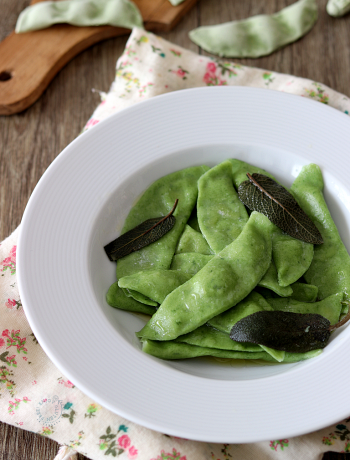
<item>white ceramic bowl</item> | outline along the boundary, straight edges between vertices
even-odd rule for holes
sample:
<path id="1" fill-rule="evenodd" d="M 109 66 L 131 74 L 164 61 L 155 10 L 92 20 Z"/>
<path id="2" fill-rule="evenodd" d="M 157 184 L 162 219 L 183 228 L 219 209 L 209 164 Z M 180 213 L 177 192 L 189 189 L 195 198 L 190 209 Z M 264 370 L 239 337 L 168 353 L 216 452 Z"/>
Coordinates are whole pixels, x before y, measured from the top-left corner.
<path id="1" fill-rule="evenodd" d="M 18 279 L 24 309 L 34 333 L 47 354 L 60 370 L 84 392 L 100 404 L 132 421 L 165 433 L 192 439 L 214 442 L 241 443 L 289 437 L 315 430 L 342 419 L 350 412 L 345 382 L 349 377 L 347 361 L 350 350 L 350 328 L 344 327 L 333 336 L 331 342 L 319 357 L 297 364 L 259 366 L 255 364 L 229 365 L 203 358 L 184 361 L 162 361 L 142 353 L 135 334 L 145 323 L 140 316 L 111 308 L 105 301 L 106 292 L 115 279 L 115 264 L 108 260 L 103 247 L 117 236 L 130 209 L 140 195 L 153 181 L 166 174 L 190 166 L 204 164 L 212 166 L 228 158 L 238 158 L 268 170 L 289 187 L 304 164 L 312 162 L 319 164 L 324 172 L 326 198 L 345 244 L 349 251 L 350 205 L 349 169 L 350 121 L 347 116 L 334 109 L 304 98 L 268 90 L 238 87 L 216 87 L 180 91 L 151 99 L 113 115 L 76 139 L 58 156 L 37 185 L 24 214 L 18 247 Z"/>

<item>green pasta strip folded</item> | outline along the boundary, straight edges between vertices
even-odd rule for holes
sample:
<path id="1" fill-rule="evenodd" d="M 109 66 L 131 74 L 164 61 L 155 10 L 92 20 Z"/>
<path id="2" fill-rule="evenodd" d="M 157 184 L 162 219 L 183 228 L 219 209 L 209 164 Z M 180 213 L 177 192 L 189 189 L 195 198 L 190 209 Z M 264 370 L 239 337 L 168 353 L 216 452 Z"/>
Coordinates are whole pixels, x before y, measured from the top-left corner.
<path id="1" fill-rule="evenodd" d="M 324 241 L 323 244 L 315 245 L 314 254 L 310 267 L 304 275 L 305 280 L 309 283 L 318 287 L 318 298 L 321 300 L 333 294 L 344 292 L 345 300 L 350 301 L 350 257 L 344 245 L 324 199 L 323 192 L 324 183 L 320 168 L 314 164 L 310 164 L 303 167 L 301 171 L 291 187 L 291 191 L 301 207 L 312 220 L 320 232 Z"/>
<path id="2" fill-rule="evenodd" d="M 205 323 L 212 318 L 235 305 L 248 295 L 257 284 L 270 266 L 272 247 L 271 236 L 272 224 L 265 216 L 257 212 L 253 212 L 239 237 L 214 257 L 191 279 L 168 295 L 153 317 L 137 335 L 143 338 L 154 340 L 171 340 L 192 331 Z"/>
<path id="3" fill-rule="evenodd" d="M 267 361 L 278 362 L 265 351 L 256 352 L 240 351 L 226 350 L 192 345 L 185 343 L 181 343 L 173 341 L 168 341 L 158 342 L 147 339 L 142 341 L 142 351 L 158 358 L 170 360 L 179 359 L 186 359 L 203 356 L 211 356 L 220 358 L 239 359 L 255 359 L 253 360 L 262 359 Z"/>
<path id="4" fill-rule="evenodd" d="M 277 361 L 272 356 L 265 352 L 250 352 L 238 351 L 222 350 L 211 348 L 195 346 L 185 343 L 180 343 L 172 341 L 166 342 L 158 342 L 150 340 L 144 340 L 143 343 L 142 351 L 158 358 L 168 360 L 193 358 L 203 356 L 210 356 L 219 358 L 261 360 L 277 363 Z M 304 353 L 290 353 L 286 352 L 283 363 L 292 363 L 301 361 L 315 357 L 322 353 L 322 350 L 314 350 Z"/>
<path id="5" fill-rule="evenodd" d="M 129 311 L 143 313 L 147 314 L 152 315 L 156 312 L 156 308 L 139 302 L 130 297 L 127 297 L 119 287 L 117 281 L 111 285 L 107 293 L 106 298 L 108 304 L 113 307 L 116 308 Z"/>
<path id="6" fill-rule="evenodd" d="M 254 291 L 252 291 L 246 298 L 230 309 L 225 312 L 209 320 L 207 324 L 224 333 L 229 334 L 232 328 L 237 322 L 243 318 L 259 311 L 272 310 L 272 308 L 266 300 L 261 295 Z M 261 348 L 279 362 L 283 361 L 285 355 L 285 351 L 276 350 L 260 345 Z"/>
<path id="7" fill-rule="evenodd" d="M 145 192 L 135 205 L 134 205 L 126 219 L 122 232 L 122 234 L 135 227 L 145 220 L 159 216 L 166 216 L 172 208 L 177 198 L 179 201 L 177 207 L 173 215 L 176 217 L 176 222 L 174 227 L 159 240 L 143 248 L 124 257 L 117 262 L 117 275 L 118 279 L 143 270 L 156 269 L 169 269 L 179 239 L 185 227 L 187 221 L 196 203 L 198 192 L 197 182 L 201 175 L 209 169 L 207 166 L 199 166 L 181 170 L 163 177 L 154 182 Z"/>
<path id="8" fill-rule="evenodd" d="M 77 26 L 90 26 L 109 25 L 117 27 L 123 27 L 131 29 L 134 27 L 143 27 L 143 20 L 140 12 L 134 3 L 128 0 L 63 0 L 58 2 L 54 1 L 45 1 L 29 6 L 22 11 L 18 18 L 15 30 L 17 34 L 46 28 L 59 23 L 66 23 Z"/>
<path id="9" fill-rule="evenodd" d="M 124 288 L 122 288 L 122 292 L 124 293 L 126 297 L 131 298 L 137 301 L 137 302 L 156 307 L 158 307 L 158 302 L 155 301 L 141 293 L 135 290 Z"/>
<path id="10" fill-rule="evenodd" d="M 297 281 L 306 271 L 310 267 L 314 254 L 314 246 L 309 243 L 293 238 L 287 234 L 283 233 L 281 229 L 276 226 L 273 236 L 273 259 L 277 269 L 278 275 L 278 281 L 281 287 L 289 286 Z"/>
<path id="11" fill-rule="evenodd" d="M 232 328 L 237 322 L 245 317 L 257 312 L 262 311 L 269 311 L 273 310 L 269 303 L 265 300 L 263 296 L 253 290 L 250 294 L 236 305 L 228 310 L 214 317 L 207 323 L 214 328 L 227 334 L 230 334 Z"/>
<path id="12" fill-rule="evenodd" d="M 206 255 L 210 255 L 214 253 L 211 249 L 203 235 L 188 225 L 186 225 L 184 230 L 179 240 L 178 244 L 176 248 L 175 254 L 190 253 L 198 253 Z"/>
<path id="13" fill-rule="evenodd" d="M 342 309 L 343 293 L 336 293 L 318 302 L 300 302 L 291 298 L 271 298 L 267 300 L 274 310 L 281 311 L 306 314 L 307 313 L 318 314 L 328 319 L 331 324 L 336 324 L 339 320 Z"/>
<path id="14" fill-rule="evenodd" d="M 317 298 L 318 293 L 318 289 L 317 286 L 296 282 L 291 285 L 293 292 L 291 296 L 291 298 L 302 302 L 315 302 Z"/>
<path id="15" fill-rule="evenodd" d="M 218 253 L 238 237 L 247 221 L 248 221 L 248 214 L 244 205 L 239 198 L 237 193 L 233 186 L 232 173 L 232 169 L 230 161 L 226 161 L 212 168 L 201 177 L 198 182 L 198 190 L 197 213 L 199 226 L 204 237 L 215 254 Z"/>
<path id="16" fill-rule="evenodd" d="M 267 55 L 284 46 L 297 40 L 309 32 L 314 25 L 317 19 L 317 5 L 316 0 L 300 0 L 272 15 L 258 15 L 243 20 L 230 22 L 213 26 L 205 26 L 192 30 L 189 34 L 191 40 L 206 51 L 219 56 L 241 58 L 246 57 L 255 58 Z"/>
<path id="17" fill-rule="evenodd" d="M 281 286 L 278 282 L 278 275 L 276 267 L 272 259 L 270 266 L 268 270 L 258 284 L 258 286 L 267 288 L 271 290 L 277 294 L 282 297 L 288 297 L 292 295 L 293 291 L 292 287 L 288 286 Z"/>
<path id="18" fill-rule="evenodd" d="M 121 278 L 118 282 L 119 287 L 130 290 L 136 291 L 146 297 L 160 304 L 164 301 L 167 295 L 175 289 L 186 282 L 191 277 L 181 272 L 173 270 L 146 270 Z"/>
<path id="19" fill-rule="evenodd" d="M 224 333 L 208 325 L 204 325 L 187 334 L 179 336 L 175 341 L 203 347 L 225 350 L 241 351 L 258 352 L 263 351 L 259 345 L 247 343 L 240 343 L 230 339 L 229 334 Z"/>
<path id="20" fill-rule="evenodd" d="M 272 255 L 278 274 L 278 282 L 281 287 L 286 287 L 300 279 L 309 267 L 313 258 L 314 248 L 312 244 L 296 239 L 284 233 L 278 227 L 274 225 L 272 245 Z M 236 189 L 243 181 L 247 180 L 247 171 L 251 174 L 258 173 L 263 174 L 276 180 L 270 173 L 262 169 L 236 159 L 231 159 L 233 179 Z"/>
<path id="21" fill-rule="evenodd" d="M 205 255 L 197 253 L 185 253 L 183 254 L 178 254 L 174 255 L 170 269 L 173 270 L 178 270 L 182 273 L 187 274 L 191 277 L 193 276 L 207 264 L 215 255 Z"/>

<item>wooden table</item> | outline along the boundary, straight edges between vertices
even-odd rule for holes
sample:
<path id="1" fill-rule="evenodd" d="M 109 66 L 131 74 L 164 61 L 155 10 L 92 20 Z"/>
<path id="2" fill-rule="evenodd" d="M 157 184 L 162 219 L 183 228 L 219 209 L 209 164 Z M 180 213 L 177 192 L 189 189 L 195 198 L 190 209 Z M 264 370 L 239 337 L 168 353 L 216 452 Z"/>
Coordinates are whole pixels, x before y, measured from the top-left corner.
<path id="1" fill-rule="evenodd" d="M 116 60 L 122 52 L 127 40 L 126 36 L 105 41 L 80 54 L 59 73 L 39 100 L 31 107 L 20 114 L 9 116 L 0 116 L 0 188 L 0 239 L 2 240 L 18 226 L 31 193 L 41 176 L 60 151 L 77 136 L 99 101 L 98 93 L 92 93 L 91 88 L 107 91 L 114 77 Z M 350 15 L 337 19 L 331 18 L 326 12 L 326 0 L 318 0 L 319 16 L 317 24 L 306 37 L 265 58 L 234 60 L 243 64 L 304 77 L 323 83 L 350 97 Z M 263 13 L 273 13 L 294 2 L 294 0 L 200 0 L 172 32 L 160 34 L 166 39 L 195 52 L 202 51 L 188 39 L 188 31 L 200 25 L 215 24 Z M 53 441 L 8 425 L 0 423 L 0 460 L 52 460 L 57 453 L 58 445 Z M 0 0 L 0 41 L 13 30 L 17 18 L 22 9 L 28 5 L 29 0 Z M 79 460 L 86 458 L 79 454 Z"/>

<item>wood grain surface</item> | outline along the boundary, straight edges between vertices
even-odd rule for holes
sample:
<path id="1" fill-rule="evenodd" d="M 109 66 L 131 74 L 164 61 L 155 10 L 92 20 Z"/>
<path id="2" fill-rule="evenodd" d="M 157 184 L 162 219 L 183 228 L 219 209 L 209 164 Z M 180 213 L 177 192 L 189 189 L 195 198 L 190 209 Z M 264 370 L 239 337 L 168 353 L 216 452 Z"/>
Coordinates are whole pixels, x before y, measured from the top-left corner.
<path id="1" fill-rule="evenodd" d="M 98 94 L 91 92 L 92 88 L 107 92 L 114 77 L 116 61 L 124 49 L 127 37 L 117 37 L 100 43 L 83 52 L 61 70 L 38 101 L 26 111 L 16 115 L 0 117 L 0 240 L 4 238 L 18 226 L 31 193 L 42 174 L 53 160 L 78 134 L 99 101 Z M 319 19 L 310 33 L 297 42 L 265 58 L 235 60 L 235 62 L 312 79 L 330 86 L 350 97 L 350 15 L 337 19 L 331 18 L 326 12 L 326 0 L 318 0 L 319 10 Z M 263 13 L 272 13 L 294 2 L 294 0 L 199 0 L 197 4 L 171 32 L 158 34 L 166 39 L 197 52 L 202 52 L 188 39 L 188 31 L 200 25 L 215 24 Z M 5 424 L 0 424 L 0 460 L 52 460 L 55 456 L 59 447 L 55 442 Z M 0 0 L 0 41 L 13 30 L 19 12 L 28 5 L 29 0 Z M 86 458 L 80 455 L 79 460 Z"/>
<path id="2" fill-rule="evenodd" d="M 128 29 L 109 26 L 87 27 L 77 27 L 67 24 L 57 24 L 51 27 L 18 35 L 14 31 L 0 43 L 0 78 L 2 90 L 0 94 L 0 115 L 9 115 L 21 112 L 29 107 L 38 99 L 57 73 L 77 55 L 86 49 L 101 41 L 119 36 L 128 35 Z M 167 0 L 134 0 L 142 16 L 145 29 L 158 32 L 163 31 L 170 31 L 193 6 L 197 0 L 187 0 L 175 7 Z M 31 4 L 38 3 L 45 0 L 32 0 Z"/>

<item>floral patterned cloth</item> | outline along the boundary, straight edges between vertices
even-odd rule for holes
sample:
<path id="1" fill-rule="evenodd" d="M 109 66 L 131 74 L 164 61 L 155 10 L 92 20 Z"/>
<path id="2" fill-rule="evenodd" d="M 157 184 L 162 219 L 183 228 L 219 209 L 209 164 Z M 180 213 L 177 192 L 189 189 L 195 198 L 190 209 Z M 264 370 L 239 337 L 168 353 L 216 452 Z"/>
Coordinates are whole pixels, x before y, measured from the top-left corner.
<path id="1" fill-rule="evenodd" d="M 251 444 L 212 444 L 176 438 L 138 426 L 108 411 L 87 397 L 52 364 L 41 348 L 31 330 L 25 316 L 19 295 L 16 277 L 16 249 L 18 229 L 2 243 L 0 249 L 0 413 L 1 421 L 41 434 L 67 446 L 60 454 L 60 458 L 67 458 L 66 453 L 78 451 L 95 460 L 109 456 L 124 459 L 151 460 L 221 460 L 238 459 L 242 460 L 289 459 L 318 460 L 324 451 L 350 452 L 350 418 L 322 430 L 296 438 L 273 440 Z M 200 86 L 223 85 L 242 85 L 273 89 L 297 94 L 334 107 L 348 114 L 350 110 L 350 102 L 348 98 L 317 82 L 254 68 L 246 67 L 229 62 L 221 62 L 192 53 L 141 29 L 135 29 L 130 36 L 124 52 L 117 62 L 116 78 L 108 94 L 101 93 L 102 101 L 84 128 L 88 129 L 114 112 L 144 99 L 175 90 Z"/>

